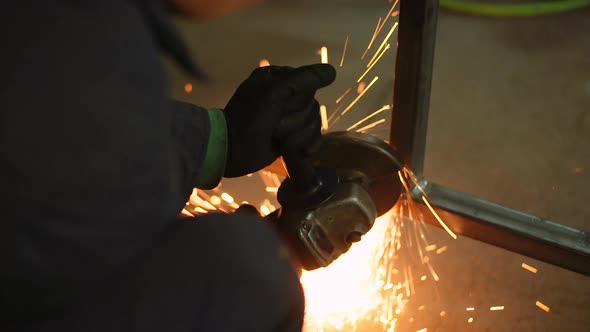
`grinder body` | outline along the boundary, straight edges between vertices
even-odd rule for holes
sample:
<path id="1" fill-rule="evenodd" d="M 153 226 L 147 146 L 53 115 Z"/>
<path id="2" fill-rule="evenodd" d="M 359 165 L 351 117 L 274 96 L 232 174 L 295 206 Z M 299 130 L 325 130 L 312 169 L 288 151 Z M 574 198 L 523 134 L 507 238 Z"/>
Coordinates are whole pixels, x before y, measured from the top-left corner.
<path id="1" fill-rule="evenodd" d="M 279 189 L 278 198 L 281 208 L 267 217 L 275 224 L 284 240 L 290 248 L 294 258 L 303 269 L 311 270 L 327 266 L 348 250 L 354 242 L 358 242 L 372 227 L 376 218 L 389 210 L 396 202 L 401 192 L 401 185 L 397 179 L 397 173 L 402 167 L 395 151 L 386 143 L 371 135 L 349 132 L 334 132 L 323 135 L 318 157 L 312 160 L 297 159 L 292 155 L 285 155 L 284 161 L 289 177 L 285 179 Z"/>

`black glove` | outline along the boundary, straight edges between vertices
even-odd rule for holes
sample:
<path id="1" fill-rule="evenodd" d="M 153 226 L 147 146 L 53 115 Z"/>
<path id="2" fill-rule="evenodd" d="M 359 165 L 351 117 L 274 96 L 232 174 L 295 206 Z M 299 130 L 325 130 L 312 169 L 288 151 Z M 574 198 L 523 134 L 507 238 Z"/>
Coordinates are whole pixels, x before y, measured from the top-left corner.
<path id="1" fill-rule="evenodd" d="M 272 66 L 257 68 L 240 86 L 224 110 L 228 132 L 229 143 L 225 173 L 225 177 L 237 177 L 257 171 L 271 164 L 285 149 L 298 150 L 304 155 L 308 155 L 316 150 L 321 134 L 321 123 L 318 104 L 314 97 L 315 91 L 331 84 L 335 79 L 337 71 L 329 64 L 317 64 L 296 68 Z"/>

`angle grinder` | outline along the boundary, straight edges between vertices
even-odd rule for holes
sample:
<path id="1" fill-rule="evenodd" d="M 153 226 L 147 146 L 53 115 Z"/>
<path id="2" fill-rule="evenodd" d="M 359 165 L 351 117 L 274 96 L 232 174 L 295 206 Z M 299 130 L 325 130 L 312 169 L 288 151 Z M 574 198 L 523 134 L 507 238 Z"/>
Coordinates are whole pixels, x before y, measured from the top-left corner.
<path id="1" fill-rule="evenodd" d="M 347 252 L 353 243 L 358 242 L 372 227 L 377 217 L 382 215 L 392 208 L 399 198 L 402 188 L 396 173 L 401 169 L 402 165 L 395 151 L 390 145 L 374 136 L 367 134 L 352 132 L 332 132 L 322 136 L 321 144 L 317 158 L 311 159 L 303 158 L 287 151 L 283 156 L 284 166 L 287 172 L 287 177 L 280 186 L 277 197 L 281 207 L 266 217 L 276 226 L 298 264 L 305 270 L 312 270 L 329 265 L 341 255 Z"/>

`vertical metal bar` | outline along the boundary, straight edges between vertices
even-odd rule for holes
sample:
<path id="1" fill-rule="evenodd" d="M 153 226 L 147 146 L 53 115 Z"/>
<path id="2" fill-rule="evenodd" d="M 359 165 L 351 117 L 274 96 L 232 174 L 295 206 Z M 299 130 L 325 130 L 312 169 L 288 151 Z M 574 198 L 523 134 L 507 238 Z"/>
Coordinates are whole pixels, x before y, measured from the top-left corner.
<path id="1" fill-rule="evenodd" d="M 421 176 L 423 171 L 429 106 L 434 54 L 438 8 L 438 0 L 401 0 L 398 39 L 398 52 L 396 61 L 393 108 L 390 136 L 390 142 L 400 154 L 405 164 L 413 169 L 417 175 Z"/>

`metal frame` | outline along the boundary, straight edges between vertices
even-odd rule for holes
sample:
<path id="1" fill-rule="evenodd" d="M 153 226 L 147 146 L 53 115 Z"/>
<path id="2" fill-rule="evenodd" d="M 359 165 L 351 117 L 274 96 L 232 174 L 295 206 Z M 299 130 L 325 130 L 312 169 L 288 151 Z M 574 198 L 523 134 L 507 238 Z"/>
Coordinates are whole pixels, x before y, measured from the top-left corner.
<path id="1" fill-rule="evenodd" d="M 399 152 L 406 165 L 410 166 L 418 177 L 430 201 L 447 224 L 454 232 L 585 275 L 590 277 L 590 233 L 554 222 L 520 211 L 509 208 L 429 182 L 423 176 L 423 172 L 426 138 L 438 10 L 438 0 L 401 0 L 398 39 L 398 50 L 394 91 L 394 103 L 390 135 L 390 142 Z M 411 194 L 417 201 L 421 201 L 423 193 L 415 187 Z M 425 221 L 433 225 L 440 226 L 439 222 L 433 217 L 428 217 Z M 419 204 L 425 216 L 430 216 L 425 205 Z"/>

